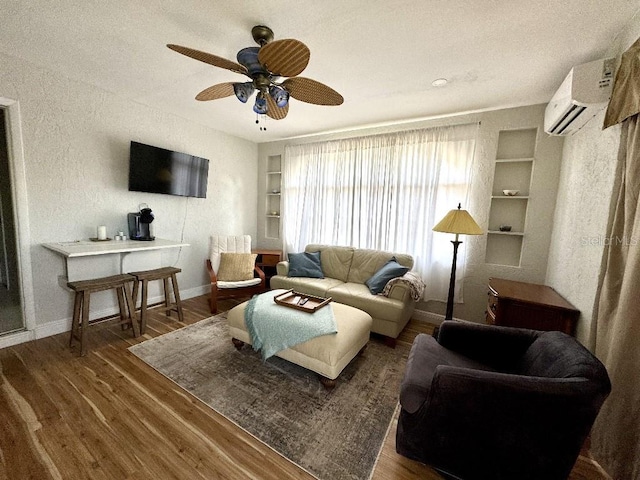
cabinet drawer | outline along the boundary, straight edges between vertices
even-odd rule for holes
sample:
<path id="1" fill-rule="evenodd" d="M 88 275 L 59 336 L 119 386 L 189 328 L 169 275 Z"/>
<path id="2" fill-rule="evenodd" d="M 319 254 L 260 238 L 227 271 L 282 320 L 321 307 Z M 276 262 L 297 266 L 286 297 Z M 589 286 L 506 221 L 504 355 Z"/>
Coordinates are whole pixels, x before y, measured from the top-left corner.
<path id="1" fill-rule="evenodd" d="M 275 266 L 279 263 L 280 259 L 280 255 L 262 255 L 260 260 L 259 258 L 259 265 L 264 266 Z"/>

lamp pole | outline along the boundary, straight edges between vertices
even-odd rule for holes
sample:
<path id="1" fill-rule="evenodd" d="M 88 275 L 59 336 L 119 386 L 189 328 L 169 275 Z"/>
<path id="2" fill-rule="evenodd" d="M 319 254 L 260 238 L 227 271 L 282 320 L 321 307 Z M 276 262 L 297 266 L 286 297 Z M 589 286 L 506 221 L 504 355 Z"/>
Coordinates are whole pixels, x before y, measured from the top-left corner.
<path id="1" fill-rule="evenodd" d="M 456 274 L 457 256 L 458 248 L 462 241 L 459 241 L 459 234 L 456 234 L 454 241 L 451 241 L 454 249 L 452 266 L 449 287 L 447 305 L 446 309 L 445 320 L 452 320 L 453 318 L 454 293 Z"/>

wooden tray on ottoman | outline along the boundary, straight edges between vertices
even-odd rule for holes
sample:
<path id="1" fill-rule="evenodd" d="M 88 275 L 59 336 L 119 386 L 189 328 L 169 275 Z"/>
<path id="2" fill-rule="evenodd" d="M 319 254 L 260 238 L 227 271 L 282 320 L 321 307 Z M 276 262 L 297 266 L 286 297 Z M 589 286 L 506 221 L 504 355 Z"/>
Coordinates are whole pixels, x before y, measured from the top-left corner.
<path id="1" fill-rule="evenodd" d="M 306 312 L 312 313 L 326 305 L 333 300 L 331 297 L 326 298 L 298 292 L 291 289 L 283 293 L 274 297 L 274 302 L 280 305 L 296 309 Z M 298 301 L 306 300 L 302 305 L 293 301 L 297 296 L 301 299 Z"/>

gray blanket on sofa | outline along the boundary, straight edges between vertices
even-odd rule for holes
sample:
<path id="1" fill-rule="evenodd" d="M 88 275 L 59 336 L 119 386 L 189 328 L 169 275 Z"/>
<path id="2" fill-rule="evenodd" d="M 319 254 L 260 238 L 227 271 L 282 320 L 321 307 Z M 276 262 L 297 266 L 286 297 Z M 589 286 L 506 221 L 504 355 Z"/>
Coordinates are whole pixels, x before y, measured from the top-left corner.
<path id="1" fill-rule="evenodd" d="M 254 350 L 261 351 L 263 361 L 280 351 L 322 335 L 337 333 L 337 328 L 331 304 L 326 305 L 313 313 L 308 313 L 288 307 L 279 305 L 274 302 L 274 296 L 283 292 L 276 290 L 254 296 L 249 302 L 245 310 L 245 321 Z"/>

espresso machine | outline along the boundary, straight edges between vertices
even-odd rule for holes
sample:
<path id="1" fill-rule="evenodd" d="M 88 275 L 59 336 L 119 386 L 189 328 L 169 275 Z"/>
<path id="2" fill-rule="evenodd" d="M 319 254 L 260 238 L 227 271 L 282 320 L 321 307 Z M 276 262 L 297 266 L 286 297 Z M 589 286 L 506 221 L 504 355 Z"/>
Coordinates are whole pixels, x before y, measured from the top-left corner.
<path id="1" fill-rule="evenodd" d="M 146 203 L 139 206 L 140 212 L 128 213 L 128 217 L 129 235 L 131 240 L 148 241 L 154 240 L 155 238 L 152 234 L 151 224 L 154 219 L 154 215 Z"/>

